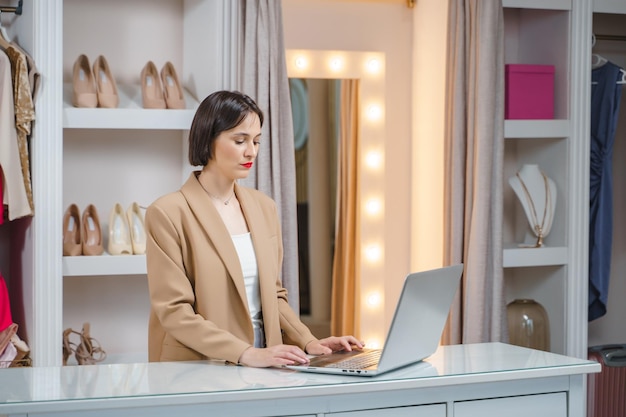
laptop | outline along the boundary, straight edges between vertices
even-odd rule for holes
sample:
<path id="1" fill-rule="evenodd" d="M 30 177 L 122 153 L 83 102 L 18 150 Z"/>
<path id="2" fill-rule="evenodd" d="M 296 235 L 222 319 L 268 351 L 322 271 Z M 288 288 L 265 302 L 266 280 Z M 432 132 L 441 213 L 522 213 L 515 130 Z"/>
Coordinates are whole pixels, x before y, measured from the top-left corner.
<path id="1" fill-rule="evenodd" d="M 295 365 L 287 365 L 286 368 L 306 372 L 364 376 L 373 376 L 419 362 L 434 353 L 438 347 L 451 305 L 458 288 L 464 265 L 460 264 L 422 272 L 411 273 L 406 277 L 403 287 L 383 349 L 371 349 L 355 350 L 351 352 L 336 352 L 328 355 L 312 356 L 309 364 Z"/>

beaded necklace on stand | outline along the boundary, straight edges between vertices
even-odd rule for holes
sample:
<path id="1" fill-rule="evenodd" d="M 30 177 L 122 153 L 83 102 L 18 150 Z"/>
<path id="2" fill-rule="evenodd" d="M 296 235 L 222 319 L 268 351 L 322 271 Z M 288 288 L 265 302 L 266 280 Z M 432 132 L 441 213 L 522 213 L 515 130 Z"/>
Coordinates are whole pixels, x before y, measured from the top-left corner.
<path id="1" fill-rule="evenodd" d="M 534 226 L 534 230 L 537 237 L 537 241 L 533 247 L 542 247 L 543 243 L 545 223 L 547 218 L 548 208 L 552 204 L 548 180 L 545 174 L 542 172 L 545 188 L 546 202 L 544 206 L 543 218 L 542 219 L 541 224 L 539 224 L 536 208 L 532 197 L 525 183 L 517 172 L 516 175 L 522 186 L 526 199 L 530 205 L 531 209 L 531 215 Z"/>

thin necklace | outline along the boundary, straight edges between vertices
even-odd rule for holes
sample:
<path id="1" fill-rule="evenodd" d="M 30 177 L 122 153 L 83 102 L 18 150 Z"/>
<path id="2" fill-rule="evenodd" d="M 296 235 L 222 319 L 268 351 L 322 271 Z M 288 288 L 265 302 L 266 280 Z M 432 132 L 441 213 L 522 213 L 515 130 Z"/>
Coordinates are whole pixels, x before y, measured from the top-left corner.
<path id="1" fill-rule="evenodd" d="M 224 204 L 224 205 L 228 205 L 231 199 L 235 196 L 235 194 L 234 187 L 231 194 L 226 200 L 215 196 L 208 191 L 204 186 L 200 180 L 198 175 L 198 181 L 203 189 L 211 198 L 220 202 Z"/>
<path id="2" fill-rule="evenodd" d="M 222 199 L 213 195 L 210 193 L 205 189 L 205 190 L 210 197 L 224 204 L 224 205 L 228 205 L 230 201 L 235 194 L 233 188 L 232 194 L 225 200 Z"/>
<path id="3" fill-rule="evenodd" d="M 548 206 L 551 206 L 551 196 L 550 196 L 548 180 L 545 174 L 541 172 L 544 182 L 546 201 L 544 208 L 543 216 L 541 224 L 539 224 L 536 209 L 531 195 L 525 183 L 519 174 L 520 173 L 515 173 L 520 182 L 523 188 L 525 195 L 526 199 L 529 203 L 531 207 L 531 214 L 532 220 L 534 224 L 534 229 L 536 234 L 538 238 L 537 242 L 535 246 L 539 247 L 543 245 L 543 233 L 547 216 Z"/>

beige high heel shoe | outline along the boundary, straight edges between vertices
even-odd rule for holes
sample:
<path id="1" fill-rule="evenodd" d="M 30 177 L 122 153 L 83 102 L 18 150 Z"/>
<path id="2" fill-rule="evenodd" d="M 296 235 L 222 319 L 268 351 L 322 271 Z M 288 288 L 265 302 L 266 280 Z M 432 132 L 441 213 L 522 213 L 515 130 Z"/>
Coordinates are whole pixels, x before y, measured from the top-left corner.
<path id="1" fill-rule="evenodd" d="M 119 98 L 116 83 L 105 57 L 100 54 L 94 63 L 93 67 L 93 71 L 95 79 L 96 88 L 98 103 L 99 107 L 106 108 L 117 108 L 119 104 Z"/>
<path id="2" fill-rule="evenodd" d="M 109 229 L 108 252 L 111 255 L 132 255 L 133 251 L 131 241 L 131 233 L 129 229 L 129 224 L 121 204 L 116 203 L 111 212 L 109 218 Z"/>
<path id="3" fill-rule="evenodd" d="M 185 109 L 185 103 L 181 86 L 175 69 L 172 63 L 168 61 L 161 70 L 161 79 L 162 77 L 164 95 L 166 103 L 168 109 Z"/>
<path id="4" fill-rule="evenodd" d="M 83 255 L 92 256 L 100 255 L 105 251 L 102 242 L 102 235 L 99 217 L 95 205 L 89 204 L 83 213 L 81 222 L 82 230 L 82 251 Z"/>
<path id="5" fill-rule="evenodd" d="M 128 221 L 132 246 L 132 252 L 137 255 L 141 254 L 145 254 L 146 246 L 146 233 L 145 229 L 144 218 L 139 205 L 134 201 L 128 209 L 126 213 Z"/>
<path id="6" fill-rule="evenodd" d="M 71 204 L 65 211 L 63 219 L 63 256 L 77 256 L 82 254 L 82 243 L 80 225 L 80 214 L 79 209 L 76 204 Z"/>
<path id="7" fill-rule="evenodd" d="M 166 104 L 159 74 L 155 64 L 149 60 L 142 70 L 141 75 L 141 83 L 143 107 L 147 109 L 166 109 Z"/>
<path id="8" fill-rule="evenodd" d="M 90 64 L 87 55 L 81 54 L 76 60 L 73 67 L 73 88 L 72 103 L 74 107 L 89 108 L 96 108 L 98 103 L 94 79 Z"/>

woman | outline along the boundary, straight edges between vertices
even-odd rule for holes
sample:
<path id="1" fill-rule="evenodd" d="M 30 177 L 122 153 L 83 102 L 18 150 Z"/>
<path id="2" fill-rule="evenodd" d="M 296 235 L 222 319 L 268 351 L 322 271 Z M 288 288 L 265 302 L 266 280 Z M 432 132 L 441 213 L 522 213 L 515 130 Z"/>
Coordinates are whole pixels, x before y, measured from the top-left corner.
<path id="1" fill-rule="evenodd" d="M 258 152 L 264 115 L 252 99 L 238 92 L 219 91 L 207 97 L 198 107 L 189 134 L 189 159 L 191 164 L 203 168 L 193 173 L 179 191 L 164 196 L 155 201 L 146 211 L 148 281 L 152 308 L 149 327 L 149 361 L 194 360 L 212 358 L 255 367 L 267 367 L 309 362 L 306 354 L 322 354 L 363 347 L 363 343 L 352 336 L 333 337 L 317 340 L 288 305 L 286 291 L 282 286 L 280 276 L 283 255 L 281 230 L 275 203 L 260 191 L 239 186 L 235 181 L 248 176 Z"/>

